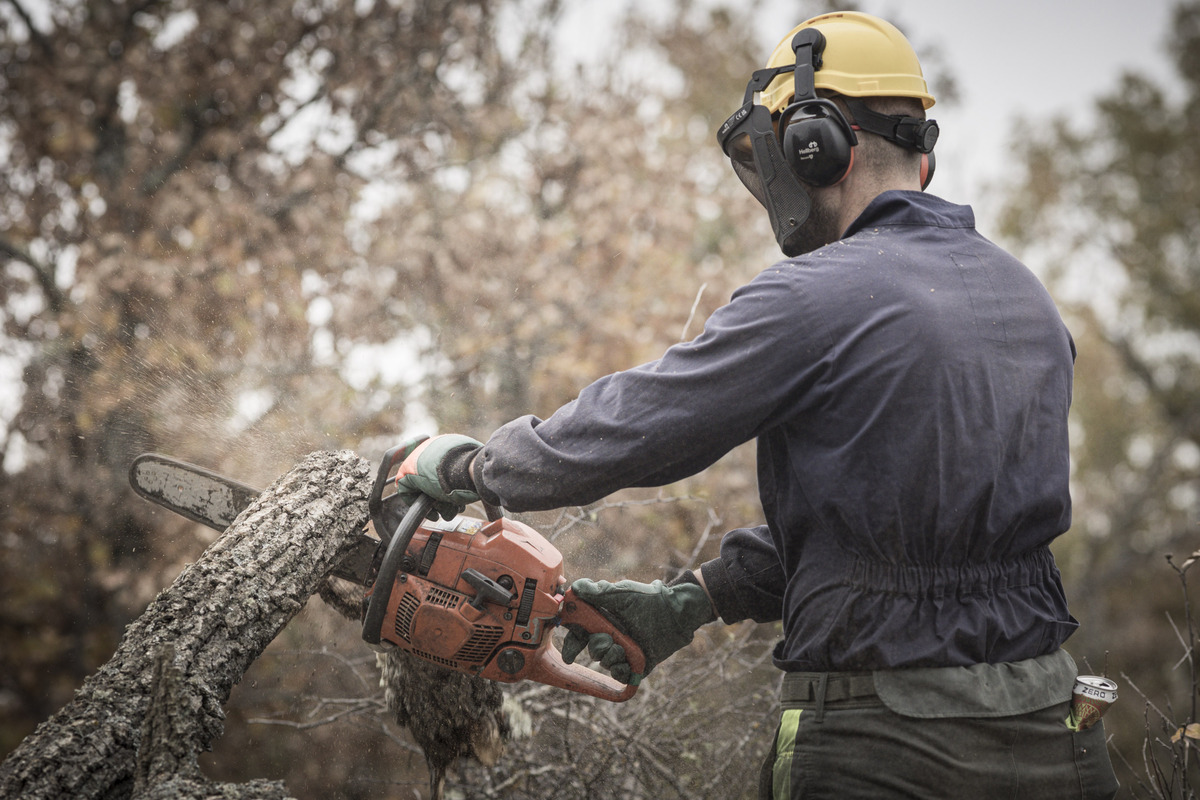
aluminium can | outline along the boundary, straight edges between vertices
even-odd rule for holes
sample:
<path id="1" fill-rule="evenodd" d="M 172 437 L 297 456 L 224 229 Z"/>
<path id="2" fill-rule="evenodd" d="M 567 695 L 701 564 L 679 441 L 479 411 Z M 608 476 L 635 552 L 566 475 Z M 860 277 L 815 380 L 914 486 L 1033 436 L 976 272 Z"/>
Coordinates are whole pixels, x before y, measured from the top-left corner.
<path id="1" fill-rule="evenodd" d="M 1116 682 L 1105 677 L 1090 675 L 1078 675 L 1075 680 L 1067 726 L 1076 731 L 1086 730 L 1096 724 L 1118 697 Z"/>

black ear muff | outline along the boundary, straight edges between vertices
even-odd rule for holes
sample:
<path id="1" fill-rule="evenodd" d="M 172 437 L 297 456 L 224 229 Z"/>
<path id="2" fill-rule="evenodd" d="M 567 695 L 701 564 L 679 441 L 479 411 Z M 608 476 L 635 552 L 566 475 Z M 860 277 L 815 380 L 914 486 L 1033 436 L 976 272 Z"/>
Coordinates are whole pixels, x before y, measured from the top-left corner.
<path id="1" fill-rule="evenodd" d="M 856 135 L 840 110 L 830 101 L 818 98 L 791 105 L 782 112 L 779 128 L 783 131 L 782 147 L 786 160 L 801 181 L 816 186 L 831 186 L 843 179 L 849 173 L 853 160 L 853 149 L 857 142 Z"/>
<path id="2" fill-rule="evenodd" d="M 841 110 L 829 100 L 817 97 L 815 89 L 815 72 L 821 69 L 826 39 L 816 27 L 799 30 L 791 42 L 795 57 L 793 102 L 781 112 L 778 128 L 781 145 L 785 159 L 801 181 L 816 186 L 830 186 L 843 179 L 848 173 L 853 161 L 853 148 L 857 143 L 857 137 Z"/>
<path id="3" fill-rule="evenodd" d="M 933 151 L 922 155 L 920 179 L 922 192 L 924 191 L 932 180 L 934 175 L 936 159 Z"/>

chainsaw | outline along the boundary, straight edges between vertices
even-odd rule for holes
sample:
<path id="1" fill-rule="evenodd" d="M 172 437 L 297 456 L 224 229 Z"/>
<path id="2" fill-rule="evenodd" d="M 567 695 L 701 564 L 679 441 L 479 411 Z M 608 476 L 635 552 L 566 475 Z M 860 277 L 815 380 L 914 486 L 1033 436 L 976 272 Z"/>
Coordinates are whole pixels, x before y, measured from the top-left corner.
<path id="1" fill-rule="evenodd" d="M 362 639 L 378 651 L 398 648 L 424 660 L 452 670 L 506 683 L 529 680 L 616 702 L 626 701 L 636 693 L 638 677 L 644 673 L 645 659 L 640 647 L 596 608 L 577 598 L 566 586 L 561 553 L 540 533 L 487 505 L 487 520 L 460 515 L 448 521 L 427 519 L 434 500 L 423 495 L 408 507 L 394 491 L 394 471 L 403 457 L 403 447 L 389 449 L 380 463 L 368 502 L 369 522 L 331 574 L 362 585 Z M 137 457 L 130 468 L 130 484 L 140 496 L 200 524 L 223 532 L 261 491 L 195 465 L 150 452 Z M 552 643 L 552 631 L 559 625 L 578 625 L 592 633 L 609 633 L 624 649 L 636 680 L 627 685 L 580 664 L 567 664 Z"/>

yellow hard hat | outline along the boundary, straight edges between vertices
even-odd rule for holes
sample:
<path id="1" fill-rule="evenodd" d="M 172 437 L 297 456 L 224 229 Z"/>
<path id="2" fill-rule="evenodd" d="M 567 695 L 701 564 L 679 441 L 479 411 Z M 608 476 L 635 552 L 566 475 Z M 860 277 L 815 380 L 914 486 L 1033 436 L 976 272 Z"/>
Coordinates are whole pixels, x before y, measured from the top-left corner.
<path id="1" fill-rule="evenodd" d="M 792 42 L 796 32 L 814 26 L 825 36 L 827 43 L 823 55 L 823 65 L 815 74 L 815 88 L 831 90 L 843 95 L 854 97 L 884 96 L 920 98 L 925 109 L 932 107 L 936 101 L 928 91 L 916 53 L 907 39 L 894 25 L 882 19 L 860 12 L 837 12 L 817 16 L 797 26 L 783 38 L 770 57 L 767 68 L 796 63 Z M 774 114 L 788 105 L 794 93 L 794 76 L 789 72 L 776 76 L 761 94 L 760 102 Z"/>

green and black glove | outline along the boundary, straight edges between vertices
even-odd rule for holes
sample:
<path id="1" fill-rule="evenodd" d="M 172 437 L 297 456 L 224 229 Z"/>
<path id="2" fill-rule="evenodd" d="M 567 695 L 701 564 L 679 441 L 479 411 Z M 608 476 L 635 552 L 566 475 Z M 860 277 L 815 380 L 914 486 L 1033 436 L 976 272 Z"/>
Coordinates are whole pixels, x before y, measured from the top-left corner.
<path id="1" fill-rule="evenodd" d="M 469 469 L 471 461 L 482 446 L 480 442 L 467 436 L 449 434 L 429 438 L 425 436 L 416 437 L 405 444 L 404 457 L 395 477 L 397 491 L 403 502 L 410 506 L 422 493 L 435 500 L 434 510 L 429 517 L 435 519 L 438 515 L 448 520 L 463 512 L 467 505 L 479 500 Z"/>
<path id="2" fill-rule="evenodd" d="M 717 617 L 706 591 L 696 583 L 682 583 L 670 586 L 658 581 L 648 584 L 625 580 L 614 583 L 581 579 L 574 582 L 571 587 L 579 599 L 601 610 L 642 649 L 646 659 L 645 675 L 671 655 L 692 641 L 695 630 Z M 567 625 L 568 632 L 562 647 L 563 660 L 570 664 L 585 649 L 617 680 L 626 684 L 639 682 L 643 676 L 633 674 L 625 656 L 624 648 L 614 642 L 610 634 L 591 633 L 576 625 Z"/>

